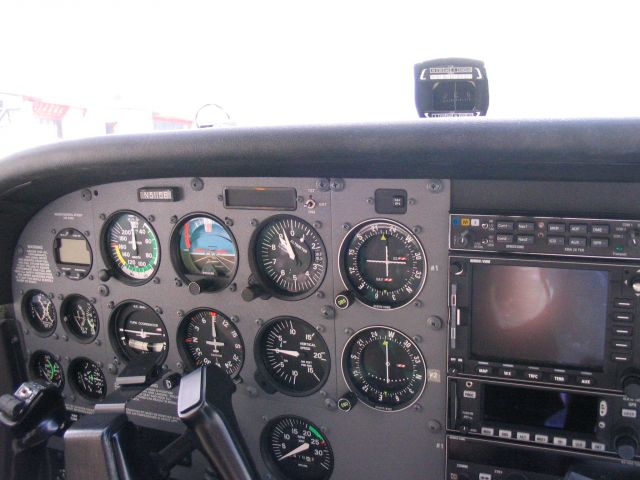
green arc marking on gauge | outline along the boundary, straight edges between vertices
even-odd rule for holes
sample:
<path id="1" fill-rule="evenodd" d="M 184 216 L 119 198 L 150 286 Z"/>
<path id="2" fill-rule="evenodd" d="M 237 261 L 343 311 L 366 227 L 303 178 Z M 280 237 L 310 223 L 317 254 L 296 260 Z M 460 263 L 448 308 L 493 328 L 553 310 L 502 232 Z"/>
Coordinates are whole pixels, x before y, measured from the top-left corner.
<path id="1" fill-rule="evenodd" d="M 311 425 L 307 425 L 307 427 L 316 437 L 322 441 L 324 441 L 324 437 L 312 426 Z"/>

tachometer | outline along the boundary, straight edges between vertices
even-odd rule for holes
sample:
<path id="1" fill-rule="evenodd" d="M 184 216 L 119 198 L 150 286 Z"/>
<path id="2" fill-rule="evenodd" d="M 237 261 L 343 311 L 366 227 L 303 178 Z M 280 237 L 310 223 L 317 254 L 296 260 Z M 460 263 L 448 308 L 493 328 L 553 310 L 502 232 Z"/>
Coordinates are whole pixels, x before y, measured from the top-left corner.
<path id="1" fill-rule="evenodd" d="M 150 306 L 138 301 L 125 301 L 117 306 L 111 316 L 110 323 L 110 329 L 111 339 L 115 350 L 127 361 L 138 355 L 151 354 L 157 356 L 157 363 L 161 363 L 166 356 L 168 345 L 168 335 L 165 327 L 160 317 Z"/>
<path id="2" fill-rule="evenodd" d="M 64 375 L 61 364 L 55 359 L 53 354 L 43 350 L 38 350 L 32 354 L 29 364 L 30 370 L 33 377 L 55 385 L 61 389 L 64 385 Z"/>
<path id="3" fill-rule="evenodd" d="M 225 288 L 232 282 L 238 267 L 238 254 L 235 239 L 229 229 L 218 218 L 205 214 L 191 214 L 178 223 L 172 235 L 172 260 L 177 272 L 183 280 L 189 282 L 189 287 L 193 294 L 203 291 L 218 291 Z"/>
<path id="4" fill-rule="evenodd" d="M 332 448 L 320 428 L 304 418 L 296 416 L 281 416 L 270 421 L 264 429 L 261 435 L 261 451 L 265 462 L 271 471 L 284 480 L 326 480 L 330 478 L 334 467 L 334 460 Z"/>
<path id="5" fill-rule="evenodd" d="M 27 293 L 23 301 L 23 315 L 37 334 L 44 337 L 49 336 L 53 333 L 57 325 L 57 315 L 55 307 L 48 295 L 41 291 L 35 290 Z"/>
<path id="6" fill-rule="evenodd" d="M 68 377 L 72 386 L 80 395 L 89 400 L 93 401 L 102 399 L 106 396 L 107 390 L 106 379 L 102 370 L 97 363 L 87 358 L 81 357 L 72 361 L 68 370 Z"/>
<path id="7" fill-rule="evenodd" d="M 403 225 L 390 220 L 368 220 L 354 227 L 346 236 L 341 247 L 340 260 L 340 269 L 343 280 L 348 289 L 364 304 L 377 309 L 393 309 L 402 307 L 413 301 L 423 288 L 427 273 L 427 265 L 424 251 L 417 237 Z"/>
<path id="8" fill-rule="evenodd" d="M 213 364 L 224 370 L 229 376 L 236 376 L 242 368 L 245 354 L 243 341 L 239 331 L 232 321 L 226 316 L 218 311 L 208 308 L 200 308 L 187 313 L 179 326 L 178 335 L 178 343 L 184 358 L 192 368 Z"/>
<path id="9" fill-rule="evenodd" d="M 115 276 L 126 283 L 137 285 L 145 283 L 153 277 L 159 265 L 160 257 L 160 249 L 157 235 L 147 220 L 137 213 L 129 211 L 121 211 L 112 215 L 108 220 L 103 233 L 103 253 L 106 261 Z"/>
<path id="10" fill-rule="evenodd" d="M 71 295 L 65 299 L 61 308 L 61 312 L 63 323 L 67 331 L 81 343 L 88 343 L 94 340 L 98 334 L 99 324 L 98 314 L 92 303 L 86 298 L 80 295 Z"/>
<path id="11" fill-rule="evenodd" d="M 296 300 L 304 298 L 310 295 L 320 286 L 325 275 L 327 258 L 324 243 L 315 229 L 302 219 L 289 215 L 277 215 L 266 220 L 261 227 L 257 230 L 252 238 L 250 249 L 252 253 L 250 259 L 252 270 L 262 285 L 275 297 L 287 300 Z"/>
<path id="12" fill-rule="evenodd" d="M 398 411 L 409 407 L 421 396 L 426 384 L 426 365 L 422 354 L 416 345 L 404 334 L 396 329 L 380 326 L 364 328 L 356 333 L 348 340 L 343 352 L 342 364 L 345 381 L 363 403 L 373 408 L 386 411 Z"/>
<path id="13" fill-rule="evenodd" d="M 309 323 L 294 317 L 277 317 L 264 325 L 256 337 L 254 350 L 258 367 L 266 378 L 277 390 L 288 395 L 297 396 L 305 396 L 313 393 L 320 389 L 327 379 L 330 371 L 330 356 L 328 347 L 321 334 Z"/>

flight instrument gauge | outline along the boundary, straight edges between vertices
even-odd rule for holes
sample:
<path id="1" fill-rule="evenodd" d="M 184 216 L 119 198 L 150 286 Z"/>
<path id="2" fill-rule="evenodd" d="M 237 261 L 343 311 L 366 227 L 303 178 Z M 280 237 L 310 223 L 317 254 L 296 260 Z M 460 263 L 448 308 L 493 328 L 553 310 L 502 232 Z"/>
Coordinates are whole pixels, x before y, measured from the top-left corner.
<path id="1" fill-rule="evenodd" d="M 89 343 L 95 339 L 98 333 L 99 327 L 99 320 L 97 311 L 91 302 L 86 298 L 80 295 L 71 295 L 64 300 L 61 309 L 61 313 L 63 324 L 68 332 L 79 341 L 82 343 Z"/>
<path id="2" fill-rule="evenodd" d="M 68 377 L 72 386 L 80 395 L 89 400 L 99 400 L 105 397 L 107 390 L 106 379 L 102 370 L 97 363 L 87 358 L 81 357 L 72 361 L 68 370 Z"/>
<path id="3" fill-rule="evenodd" d="M 116 306 L 110 318 L 110 334 L 114 349 L 127 361 L 139 355 L 150 354 L 157 356 L 157 363 L 161 363 L 166 356 L 168 345 L 168 335 L 165 327 L 161 319 L 150 306 L 138 301 L 125 301 Z"/>
<path id="4" fill-rule="evenodd" d="M 309 395 L 319 390 L 326 381 L 330 371 L 330 356 L 328 347 L 321 334 L 309 323 L 294 317 L 277 317 L 265 324 L 257 334 L 254 350 L 258 369 L 275 389 L 285 394 L 293 396 L 304 396 Z"/>
<path id="5" fill-rule="evenodd" d="M 178 223 L 172 235 L 171 255 L 174 266 L 183 281 L 187 282 L 192 293 L 199 293 L 203 291 L 215 292 L 224 289 L 232 282 L 238 267 L 238 255 L 236 241 L 232 234 L 222 221 L 210 215 L 197 213 L 189 215 Z"/>
<path id="6" fill-rule="evenodd" d="M 349 387 L 364 404 L 376 409 L 386 411 L 398 411 L 409 407 L 421 396 L 426 384 L 426 366 L 422 354 L 416 345 L 403 333 L 392 328 L 380 326 L 364 328 L 356 333 L 348 340 L 343 352 L 342 365 L 344 378 Z"/>
<path id="7" fill-rule="evenodd" d="M 325 277 L 327 260 L 326 250 L 323 242 L 316 230 L 309 224 L 300 218 L 289 215 L 279 215 L 268 218 L 253 235 L 250 247 L 250 262 L 252 270 L 259 282 L 269 293 L 277 298 L 288 300 L 298 300 L 309 296 L 319 287 Z"/>
<path id="8" fill-rule="evenodd" d="M 38 350 L 32 355 L 29 363 L 29 367 L 31 374 L 34 378 L 43 380 L 60 388 L 64 387 L 64 375 L 62 367 L 59 362 L 55 359 L 54 355 L 44 350 Z"/>
<path id="9" fill-rule="evenodd" d="M 119 211 L 109 218 L 103 231 L 103 256 L 113 275 L 127 284 L 138 285 L 145 283 L 151 279 L 158 269 L 160 258 L 160 249 L 157 235 L 147 220 L 137 213 L 130 211 Z"/>
<path id="10" fill-rule="evenodd" d="M 281 416 L 270 421 L 265 427 L 261 435 L 261 452 L 267 466 L 280 480 L 328 480 L 333 472 L 334 464 L 333 451 L 326 437 L 317 426 L 302 417 L 294 416 Z"/>
<path id="11" fill-rule="evenodd" d="M 358 225 L 349 232 L 343 241 L 340 254 L 340 271 L 345 286 L 354 293 L 357 299 L 366 305 L 378 309 L 393 309 L 402 307 L 413 301 L 421 291 L 424 285 L 427 273 L 427 265 L 425 253 L 417 237 L 403 225 L 390 220 L 369 220 Z"/>
<path id="12" fill-rule="evenodd" d="M 47 294 L 41 291 L 36 290 L 28 292 L 23 301 L 23 314 L 26 319 L 33 328 L 36 334 L 44 337 L 49 336 L 53 333 L 57 325 L 57 315 L 55 307 L 52 301 Z"/>
<path id="13" fill-rule="evenodd" d="M 186 314 L 178 329 L 178 344 L 184 359 L 191 368 L 195 368 L 205 365 L 215 365 L 223 370 L 232 377 L 239 373 L 243 365 L 245 353 L 243 341 L 239 331 L 232 321 L 219 311 L 209 308 L 199 308 Z"/>

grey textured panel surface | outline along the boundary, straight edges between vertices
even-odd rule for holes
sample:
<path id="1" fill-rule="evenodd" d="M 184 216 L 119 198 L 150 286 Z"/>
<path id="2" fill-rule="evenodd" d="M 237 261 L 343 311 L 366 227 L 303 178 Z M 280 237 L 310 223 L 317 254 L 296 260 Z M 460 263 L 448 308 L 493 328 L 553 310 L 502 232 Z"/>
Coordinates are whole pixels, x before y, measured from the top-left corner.
<path id="1" fill-rule="evenodd" d="M 53 282 L 13 283 L 14 306 L 19 315 L 22 298 L 32 288 L 54 294 L 53 301 L 59 316 L 62 299 L 73 293 L 95 299 L 101 323 L 97 342 L 85 345 L 65 337 L 66 333 L 60 322 L 54 336 L 42 339 L 31 331 L 23 337 L 28 352 L 43 349 L 59 355 L 66 372 L 70 360 L 84 355 L 102 363 L 111 392 L 114 387 L 115 375 L 106 371 L 116 358 L 108 334 L 109 304 L 131 299 L 140 300 L 162 311 L 160 315 L 169 333 L 169 352 L 165 363 L 169 371 L 182 371 L 181 361 L 176 345 L 176 334 L 182 313 L 198 307 L 213 307 L 228 315 L 238 316 L 237 326 L 244 339 L 246 354 L 234 403 L 240 424 L 261 472 L 267 474 L 259 452 L 259 436 L 266 421 L 279 415 L 297 414 L 324 428 L 335 453 L 334 479 L 386 478 L 444 478 L 444 430 L 432 433 L 428 427 L 430 421 L 445 425 L 446 329 L 429 330 L 426 320 L 431 314 L 446 319 L 447 305 L 447 251 L 450 184 L 445 180 L 443 192 L 436 194 L 427 191 L 428 180 L 366 180 L 346 179 L 344 191 L 322 192 L 316 190 L 316 178 L 204 178 L 204 190 L 191 190 L 189 178 L 133 181 L 96 186 L 91 201 L 82 200 L 80 191 L 65 195 L 38 212 L 24 230 L 18 243 L 19 247 L 40 246 L 47 252 L 51 269 L 55 272 L 53 257 L 54 232 L 70 226 L 87 233 L 93 252 L 94 262 L 90 277 L 77 281 L 55 276 Z M 429 273 L 417 307 L 414 303 L 394 311 L 378 311 L 357 303 L 347 310 L 337 312 L 334 320 L 323 316 L 322 311 L 344 287 L 338 270 L 339 247 L 347 231 L 343 226 L 378 217 L 368 200 L 377 188 L 405 188 L 411 200 L 406 214 L 389 217 L 411 228 L 420 227 L 417 235 L 426 251 Z M 262 221 L 279 212 L 225 209 L 218 197 L 226 186 L 286 186 L 296 188 L 299 196 L 315 198 L 318 207 L 312 212 L 300 204 L 293 214 L 311 223 L 320 222 L 317 230 L 325 244 L 329 262 L 326 276 L 317 294 L 300 301 L 266 300 L 243 301 L 239 295 L 250 274 L 247 258 L 250 239 L 255 229 L 252 220 Z M 348 414 L 335 409 L 335 402 L 347 389 L 341 370 L 341 352 L 352 332 L 369 325 L 388 325 L 414 337 L 426 360 L 430 375 L 426 389 L 414 407 L 393 414 L 376 411 L 360 403 Z M 330 348 L 332 359 L 330 376 L 321 391 L 302 398 L 264 392 L 254 381 L 253 341 L 262 321 L 280 315 L 292 315 L 303 319 L 317 327 Z M 239 252 L 239 267 L 234 282 L 238 288 L 194 296 L 175 283 L 176 274 L 169 256 L 172 216 L 180 218 L 195 211 L 206 212 L 231 221 Z M 101 218 L 121 209 L 135 210 L 146 218 L 154 217 L 152 224 L 160 240 L 161 260 L 156 277 L 159 281 L 132 288 L 113 278 L 103 284 L 109 288 L 108 296 L 100 296 L 97 272 L 105 266 L 101 254 L 100 235 L 104 222 Z M 175 418 L 175 396 L 163 395 L 132 402 L 132 416 L 139 424 L 178 433 L 182 428 Z M 182 189 L 182 200 L 175 203 L 137 202 L 137 189 L 144 186 L 176 186 Z M 76 395 L 66 380 L 65 391 L 70 407 L 80 412 L 89 412 L 93 404 Z"/>

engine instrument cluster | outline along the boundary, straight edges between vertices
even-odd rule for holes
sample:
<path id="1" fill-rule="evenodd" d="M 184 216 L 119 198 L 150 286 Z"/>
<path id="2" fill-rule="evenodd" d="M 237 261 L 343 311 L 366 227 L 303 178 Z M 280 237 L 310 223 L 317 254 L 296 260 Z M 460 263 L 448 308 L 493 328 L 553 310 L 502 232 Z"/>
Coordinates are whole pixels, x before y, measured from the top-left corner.
<path id="1" fill-rule="evenodd" d="M 64 391 L 68 409 L 78 415 L 91 413 L 93 406 L 118 390 L 116 379 L 133 359 L 144 358 L 157 365 L 172 382 L 159 382 L 152 391 L 130 402 L 128 414 L 138 425 L 177 434 L 182 430 L 176 414 L 177 380 L 182 375 L 204 364 L 223 369 L 238 386 L 233 402 L 238 420 L 261 473 L 280 479 L 317 480 L 397 476 L 397 469 L 383 459 L 391 454 L 410 471 L 444 472 L 445 381 L 446 367 L 447 262 L 448 182 L 441 182 L 443 194 L 430 192 L 427 180 L 351 180 L 251 178 L 176 178 L 100 185 L 62 197 L 38 213 L 23 232 L 14 259 L 15 308 L 21 322 L 29 376 L 54 384 Z"/>

